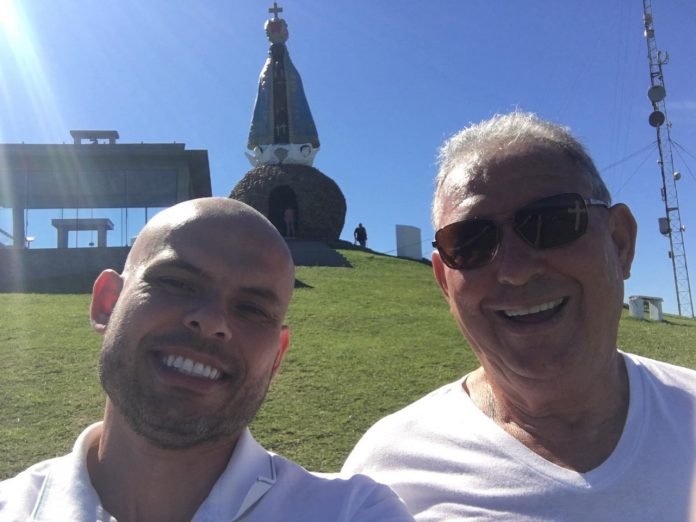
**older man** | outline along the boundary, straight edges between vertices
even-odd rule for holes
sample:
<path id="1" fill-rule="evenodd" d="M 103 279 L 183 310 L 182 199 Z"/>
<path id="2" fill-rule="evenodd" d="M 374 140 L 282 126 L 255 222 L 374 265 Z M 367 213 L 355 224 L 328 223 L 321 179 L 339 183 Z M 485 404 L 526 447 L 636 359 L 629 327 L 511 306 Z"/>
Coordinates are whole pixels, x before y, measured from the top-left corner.
<path id="1" fill-rule="evenodd" d="M 35 465 L 14 478 L 0 483 L 0 520 L 142 521 L 413 520 L 394 493 L 362 476 L 343 481 L 316 476 L 280 456 L 267 452 L 252 438 L 247 427 L 260 406 L 288 347 L 289 331 L 283 322 L 294 285 L 294 267 L 286 244 L 268 220 L 245 204 L 223 198 L 207 198 L 179 204 L 157 215 L 138 235 L 122 275 L 107 269 L 95 280 L 90 315 L 94 329 L 104 337 L 98 372 L 107 397 L 103 422 L 90 426 L 79 436 L 71 454 Z"/>
<path id="2" fill-rule="evenodd" d="M 696 372 L 617 351 L 617 334 L 623 299 L 623 280 L 629 277 L 636 237 L 636 222 L 625 204 L 613 204 L 593 162 L 578 142 L 565 129 L 524 113 L 512 113 L 469 127 L 444 144 L 433 207 L 436 250 L 432 257 L 434 274 L 453 315 L 479 361 L 481 367 L 377 423 L 358 443 L 343 470 L 364 473 L 389 485 L 400 494 L 418 520 L 695 520 L 696 410 Z"/>

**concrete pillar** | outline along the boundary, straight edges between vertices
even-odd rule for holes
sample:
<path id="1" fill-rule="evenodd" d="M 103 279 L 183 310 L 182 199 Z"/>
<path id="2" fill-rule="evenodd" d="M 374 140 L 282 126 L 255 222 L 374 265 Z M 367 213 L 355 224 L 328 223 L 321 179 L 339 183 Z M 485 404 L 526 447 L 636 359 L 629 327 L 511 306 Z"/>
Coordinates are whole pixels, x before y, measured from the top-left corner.
<path id="1" fill-rule="evenodd" d="M 97 245 L 100 249 L 107 246 L 107 230 L 106 225 L 102 225 L 98 227 L 98 238 Z"/>
<path id="2" fill-rule="evenodd" d="M 13 244 L 14 248 L 26 248 L 25 228 L 25 224 L 24 217 L 25 208 L 21 207 L 13 207 Z"/>
<path id="3" fill-rule="evenodd" d="M 68 231 L 66 227 L 57 227 L 57 248 L 68 248 Z"/>

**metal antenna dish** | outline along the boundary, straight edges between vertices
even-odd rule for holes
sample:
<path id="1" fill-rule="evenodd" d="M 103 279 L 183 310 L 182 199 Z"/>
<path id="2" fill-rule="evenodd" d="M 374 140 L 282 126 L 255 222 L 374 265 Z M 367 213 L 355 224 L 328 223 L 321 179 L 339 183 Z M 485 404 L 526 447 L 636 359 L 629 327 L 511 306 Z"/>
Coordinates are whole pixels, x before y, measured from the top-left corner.
<path id="1" fill-rule="evenodd" d="M 659 229 L 660 233 L 666 236 L 670 234 L 671 231 L 670 228 L 669 220 L 665 217 L 659 217 L 658 220 Z"/>
<path id="2" fill-rule="evenodd" d="M 658 103 L 662 101 L 666 96 L 666 91 L 663 85 L 654 85 L 648 89 L 648 96 L 649 100 L 653 103 Z"/>
<path id="3" fill-rule="evenodd" d="M 649 119 L 649 123 L 651 126 L 656 128 L 661 126 L 665 121 L 665 116 L 663 112 L 656 110 L 650 114 Z"/>

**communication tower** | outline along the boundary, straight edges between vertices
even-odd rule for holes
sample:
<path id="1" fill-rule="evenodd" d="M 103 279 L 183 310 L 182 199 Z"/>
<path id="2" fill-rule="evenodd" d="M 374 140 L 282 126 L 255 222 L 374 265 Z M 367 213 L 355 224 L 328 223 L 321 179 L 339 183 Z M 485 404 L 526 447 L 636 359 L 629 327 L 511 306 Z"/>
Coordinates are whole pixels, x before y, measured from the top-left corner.
<path id="1" fill-rule="evenodd" d="M 651 0 L 643 0 L 643 10 L 644 33 L 647 43 L 651 85 L 648 91 L 648 97 L 652 105 L 653 110 L 648 119 L 650 125 L 656 129 L 659 158 L 658 162 L 660 169 L 662 181 L 661 197 L 665 207 L 665 216 L 658 219 L 659 231 L 670 240 L 669 257 L 672 263 L 679 316 L 694 317 L 686 254 L 683 235 L 685 228 L 682 224 L 679 208 L 677 184 L 682 175 L 674 169 L 671 134 L 671 123 L 667 118 L 666 93 L 663 74 L 663 66 L 669 62 L 669 53 L 662 53 L 657 47 L 652 13 Z"/>

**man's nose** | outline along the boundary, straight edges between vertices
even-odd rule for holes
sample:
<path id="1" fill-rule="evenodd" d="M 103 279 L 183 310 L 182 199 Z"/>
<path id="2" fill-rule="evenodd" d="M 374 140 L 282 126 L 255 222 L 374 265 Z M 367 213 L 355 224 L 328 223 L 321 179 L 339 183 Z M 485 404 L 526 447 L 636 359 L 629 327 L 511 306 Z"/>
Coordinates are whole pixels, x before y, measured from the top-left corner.
<path id="1" fill-rule="evenodd" d="M 212 297 L 203 300 L 185 314 L 184 319 L 185 325 L 203 337 L 223 341 L 228 341 L 231 337 L 231 330 L 229 324 L 229 315 L 227 312 L 226 306 L 217 299 Z"/>
<path id="2" fill-rule="evenodd" d="M 524 285 L 547 270 L 545 254 L 542 250 L 536 249 L 519 236 L 510 224 L 506 224 L 501 231 L 500 243 L 494 261 L 497 271 L 497 278 L 500 283 L 518 286 Z"/>

